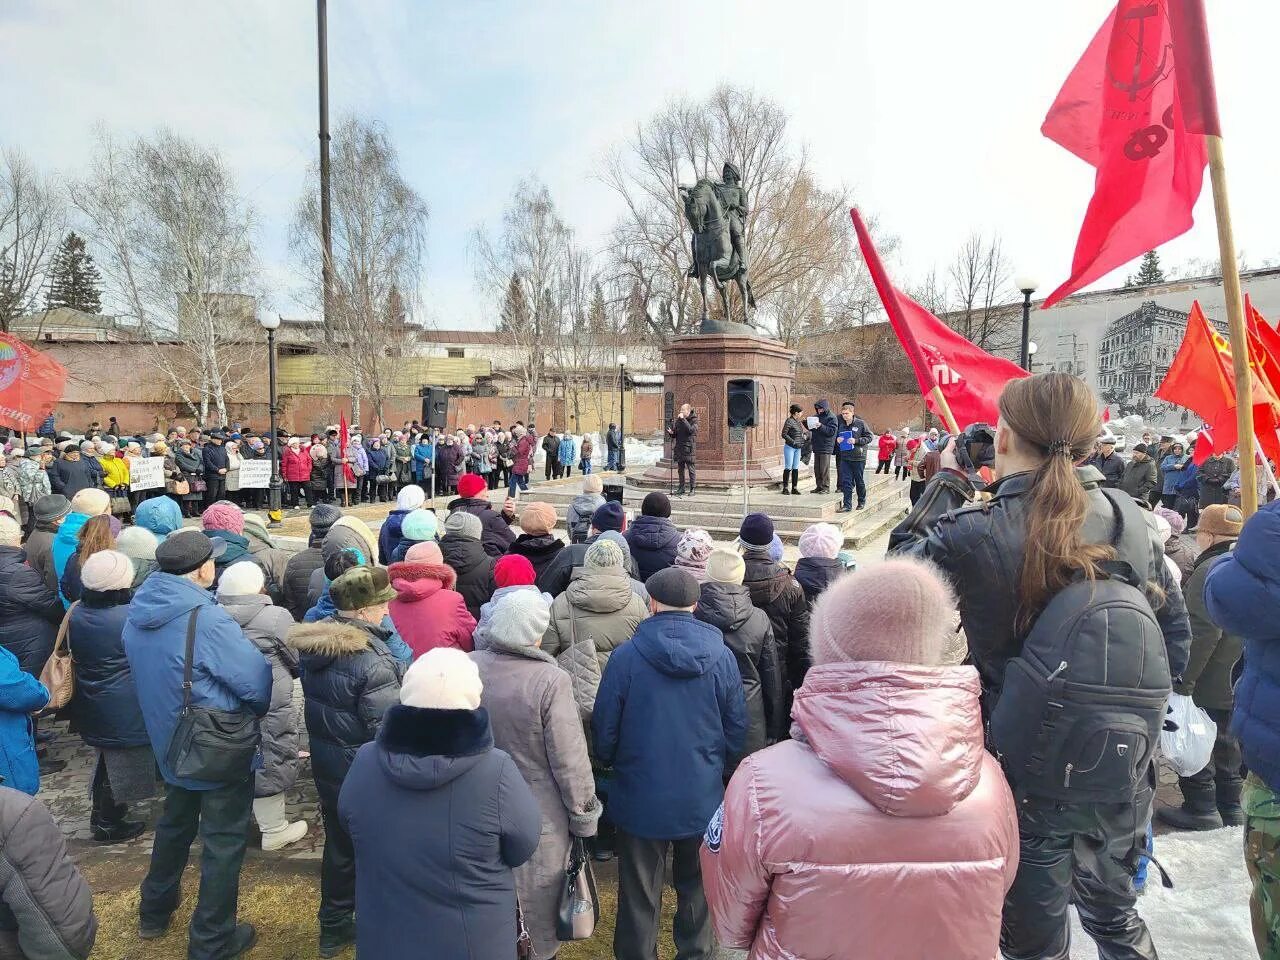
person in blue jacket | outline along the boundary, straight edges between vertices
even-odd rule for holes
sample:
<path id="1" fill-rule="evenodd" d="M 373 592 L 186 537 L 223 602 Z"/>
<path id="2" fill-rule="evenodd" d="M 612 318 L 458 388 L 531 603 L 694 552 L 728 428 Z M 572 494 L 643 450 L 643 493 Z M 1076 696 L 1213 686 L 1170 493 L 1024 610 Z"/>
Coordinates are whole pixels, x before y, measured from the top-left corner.
<path id="1" fill-rule="evenodd" d="M 1170 453 L 1164 457 L 1160 464 L 1162 478 L 1161 501 L 1162 505 L 1170 509 L 1175 509 L 1178 496 L 1178 488 L 1184 481 L 1186 477 L 1186 468 L 1191 462 L 1182 443 L 1174 443 L 1171 448 Z"/>
<path id="2" fill-rule="evenodd" d="M 165 935 L 180 899 L 181 881 L 192 842 L 199 831 L 203 844 L 199 895 L 189 926 L 188 960 L 217 960 L 241 955 L 257 940 L 252 924 L 236 924 L 239 876 L 247 841 L 255 780 L 249 771 L 238 781 L 227 783 L 177 777 L 166 758 L 182 709 L 186 635 L 193 618 L 195 628 L 191 696 L 193 706 L 265 715 L 270 705 L 271 667 L 230 615 L 217 605 L 209 589 L 214 580 L 214 561 L 225 543 L 193 529 L 170 534 L 155 550 L 159 570 L 146 579 L 131 601 L 122 639 L 155 760 L 166 786 L 164 810 L 157 824 L 150 868 L 141 888 L 139 936 L 148 940 Z"/>
<path id="3" fill-rule="evenodd" d="M 619 960 L 646 960 L 655 956 L 662 886 L 667 849 L 672 847 L 673 881 L 677 897 L 674 936 L 678 956 L 712 956 L 714 945 L 699 863 L 700 838 L 723 799 L 723 786 L 730 759 L 741 752 L 747 732 L 747 712 L 739 667 L 719 629 L 692 617 L 701 592 L 697 580 L 686 571 L 672 566 L 655 574 L 646 582 L 651 617 L 641 622 L 631 641 L 615 649 L 609 658 L 598 690 L 592 720 L 596 760 L 615 772 L 607 803 L 608 815 L 617 827 L 616 847 L 619 859 L 619 897 L 613 952 Z"/>
<path id="4" fill-rule="evenodd" d="M 412 449 L 412 463 L 415 482 L 426 490 L 431 488 L 435 455 L 435 447 L 432 436 L 424 431 L 418 438 Z"/>
<path id="5" fill-rule="evenodd" d="M 182 528 L 183 524 L 182 512 L 176 501 L 167 496 L 149 498 L 141 502 L 134 511 L 133 521 L 135 525 L 148 530 L 155 535 L 158 540 L 162 540 L 170 534 Z"/>
<path id="6" fill-rule="evenodd" d="M 835 416 L 831 413 L 827 399 L 819 399 L 814 405 L 817 425 L 809 430 L 812 444 L 813 468 L 815 483 L 814 494 L 827 494 L 830 489 L 830 466 L 831 458 L 834 453 L 837 424 Z"/>
<path id="7" fill-rule="evenodd" d="M 1280 840 L 1280 501 L 1265 505 L 1245 522 L 1234 549 L 1220 557 L 1209 570 L 1202 593 L 1209 619 L 1226 632 L 1244 639 L 1243 671 L 1235 686 L 1235 700 L 1230 729 L 1240 742 L 1244 764 L 1249 772 L 1243 787 L 1244 841 L 1246 863 L 1252 884 L 1251 908 L 1255 941 L 1260 957 L 1272 957 L 1280 937 L 1280 912 L 1274 894 L 1280 887 L 1280 855 L 1277 851 Z"/>
<path id="8" fill-rule="evenodd" d="M 577 445 L 572 435 L 567 430 L 562 435 L 558 447 L 558 460 L 564 477 L 569 477 L 577 457 Z"/>
<path id="9" fill-rule="evenodd" d="M 838 484 L 842 495 L 842 505 L 836 512 L 851 512 L 853 508 L 852 498 L 855 487 L 857 492 L 857 510 L 865 509 L 866 489 L 864 476 L 867 446 L 876 438 L 862 419 L 856 416 L 854 402 L 846 399 L 841 406 L 841 414 L 837 425 L 836 444 Z"/>

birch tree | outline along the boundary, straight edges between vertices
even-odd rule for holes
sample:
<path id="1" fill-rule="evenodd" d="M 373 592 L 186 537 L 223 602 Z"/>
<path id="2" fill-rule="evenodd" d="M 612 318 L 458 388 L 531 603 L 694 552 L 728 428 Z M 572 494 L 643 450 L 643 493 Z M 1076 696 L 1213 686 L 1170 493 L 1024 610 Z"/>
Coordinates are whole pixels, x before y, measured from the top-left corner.
<path id="1" fill-rule="evenodd" d="M 35 308 L 50 260 L 61 236 L 64 222 L 64 203 L 58 190 L 17 150 L 0 151 L 0 332 L 8 332 L 16 319 L 30 312 Z"/>
<path id="2" fill-rule="evenodd" d="M 388 385 L 410 333 L 404 319 L 420 301 L 429 212 L 426 202 L 400 171 L 398 154 L 381 124 L 350 115 L 339 123 L 333 136 L 331 165 L 332 243 L 329 318 L 334 335 L 328 347 L 332 360 L 348 379 L 353 401 L 353 418 L 358 421 L 358 398 L 367 395 L 374 401 L 378 422 L 383 425 Z M 309 287 L 311 301 L 318 311 L 325 307 L 320 280 L 323 257 L 317 166 L 313 165 L 307 188 L 297 204 L 291 238 L 294 254 L 308 277 L 315 278 Z"/>
<path id="3" fill-rule="evenodd" d="M 218 151 L 165 130 L 123 145 L 101 130 L 88 176 L 69 185 L 70 198 L 100 253 L 108 310 L 132 322 L 145 348 L 140 355 L 164 378 L 199 423 L 208 424 L 211 411 L 220 423 L 227 423 L 227 397 L 236 395 L 260 371 L 264 358 L 255 311 L 263 293 L 260 266 L 253 244 L 254 216 Z"/>

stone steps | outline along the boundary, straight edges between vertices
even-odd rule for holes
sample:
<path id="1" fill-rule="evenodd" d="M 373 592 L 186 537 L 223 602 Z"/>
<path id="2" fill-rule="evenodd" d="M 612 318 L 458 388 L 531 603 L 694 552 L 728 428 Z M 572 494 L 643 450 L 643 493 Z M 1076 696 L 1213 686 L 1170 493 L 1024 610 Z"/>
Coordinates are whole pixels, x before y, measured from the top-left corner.
<path id="1" fill-rule="evenodd" d="M 883 475 L 868 477 L 867 509 L 849 514 L 837 513 L 839 494 L 819 496 L 806 494 L 796 497 L 782 495 L 775 489 L 751 489 L 748 504 L 749 512 L 765 512 L 774 520 L 776 532 L 784 541 L 795 542 L 808 526 L 817 522 L 832 522 L 845 531 L 847 546 L 855 549 L 879 536 L 903 517 L 908 509 L 908 484 Z M 693 497 L 672 498 L 672 522 L 681 528 L 698 527 L 705 529 L 718 541 L 735 539 L 743 513 L 742 495 L 740 490 L 699 492 Z M 521 499 L 549 502 L 563 518 L 571 501 L 580 491 L 580 477 L 535 484 Z M 634 515 L 638 514 L 644 497 L 651 490 L 627 484 L 623 499 L 624 506 Z M 604 474 L 605 483 L 616 482 L 620 474 Z"/>

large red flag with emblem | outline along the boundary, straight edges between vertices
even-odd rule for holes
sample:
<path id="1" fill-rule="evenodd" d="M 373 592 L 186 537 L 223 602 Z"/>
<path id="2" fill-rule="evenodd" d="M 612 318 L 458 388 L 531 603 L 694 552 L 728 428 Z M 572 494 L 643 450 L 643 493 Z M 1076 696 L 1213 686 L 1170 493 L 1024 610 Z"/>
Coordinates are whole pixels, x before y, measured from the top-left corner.
<path id="1" fill-rule="evenodd" d="M 46 355 L 32 349 L 15 335 L 0 332 L 0 423 L 23 432 L 34 432 L 63 396 L 68 371 L 59 363 Z"/>
<path id="2" fill-rule="evenodd" d="M 1194 302 L 1192 308 L 1185 336 L 1166 376 L 1154 395 L 1158 398 L 1182 406 L 1198 414 L 1210 428 L 1213 448 L 1222 451 L 1233 449 L 1239 441 L 1236 414 L 1237 401 L 1231 347 L 1227 339 L 1210 326 L 1199 304 Z M 1250 342 L 1255 429 L 1262 449 L 1270 459 L 1280 456 L 1280 441 L 1276 433 L 1280 411 L 1280 401 L 1260 372 L 1255 338 L 1251 337 Z M 1197 443 L 1197 462 L 1208 455 Z"/>
<path id="3" fill-rule="evenodd" d="M 1044 135 L 1096 168 L 1095 189 L 1077 242 L 1070 277 L 1042 304 L 1046 308 L 1147 251 L 1186 232 L 1193 224 L 1192 212 L 1201 191 L 1207 159 L 1206 133 L 1219 134 L 1202 0 L 1120 0 L 1060 90 L 1041 128 Z"/>
<path id="4" fill-rule="evenodd" d="M 998 418 L 997 400 L 1008 380 L 1029 376 L 1025 370 L 1008 360 L 991 355 L 957 333 L 907 295 L 893 287 L 858 211 L 853 209 L 851 215 L 864 257 L 892 326 L 911 363 L 921 391 L 930 409 L 941 415 L 932 391 L 939 388 L 960 428 L 976 422 L 995 423 Z"/>

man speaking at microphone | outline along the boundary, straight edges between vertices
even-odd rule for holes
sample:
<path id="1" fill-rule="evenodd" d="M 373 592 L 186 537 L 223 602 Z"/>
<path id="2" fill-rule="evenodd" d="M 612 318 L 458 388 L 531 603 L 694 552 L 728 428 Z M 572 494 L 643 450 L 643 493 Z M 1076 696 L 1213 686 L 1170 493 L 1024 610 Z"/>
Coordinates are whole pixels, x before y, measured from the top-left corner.
<path id="1" fill-rule="evenodd" d="M 695 454 L 694 449 L 698 426 L 697 414 L 687 402 L 681 406 L 678 416 L 668 426 L 667 435 L 673 439 L 672 457 L 678 467 L 679 485 L 675 496 L 684 496 L 686 492 L 686 470 L 688 475 L 688 494 L 694 494 L 696 487 Z"/>

